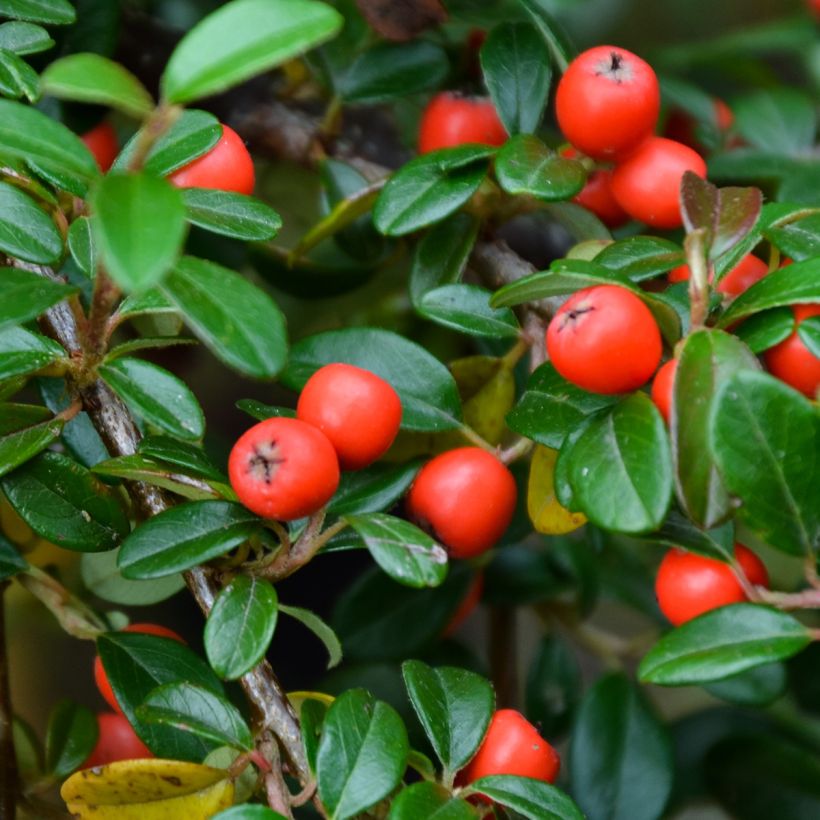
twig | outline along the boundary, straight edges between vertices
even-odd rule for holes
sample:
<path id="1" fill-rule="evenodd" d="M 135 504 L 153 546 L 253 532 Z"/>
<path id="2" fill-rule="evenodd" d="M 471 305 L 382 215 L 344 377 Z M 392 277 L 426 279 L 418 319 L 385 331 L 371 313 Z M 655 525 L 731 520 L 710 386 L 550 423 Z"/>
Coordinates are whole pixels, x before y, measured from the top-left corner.
<path id="1" fill-rule="evenodd" d="M 332 538 L 348 526 L 347 520 L 340 519 L 322 531 L 321 526 L 324 519 L 324 510 L 313 516 L 305 530 L 299 538 L 289 549 L 284 546 L 270 565 L 262 569 L 258 574 L 271 579 L 278 580 L 287 577 L 309 562 Z"/>
<path id="2" fill-rule="evenodd" d="M 18 791 L 18 777 L 16 756 L 13 741 L 13 728 L 9 681 L 9 668 L 5 628 L 4 594 L 9 582 L 2 582 L 0 586 L 0 820 L 14 820 L 16 813 L 16 806 Z"/>

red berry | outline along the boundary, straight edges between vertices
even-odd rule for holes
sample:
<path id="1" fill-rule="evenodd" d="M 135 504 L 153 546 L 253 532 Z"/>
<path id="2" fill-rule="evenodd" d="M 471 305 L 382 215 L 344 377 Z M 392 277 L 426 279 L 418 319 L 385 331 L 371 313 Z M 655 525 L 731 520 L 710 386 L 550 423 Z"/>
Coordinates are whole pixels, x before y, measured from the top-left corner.
<path id="1" fill-rule="evenodd" d="M 648 381 L 657 368 L 662 354 L 662 343 L 659 329 L 650 311 L 638 297 L 625 288 L 614 285 L 603 285 L 578 291 L 557 311 L 547 330 L 546 341 L 549 356 L 556 370 L 567 380 L 588 391 L 605 394 L 620 393 L 636 389 Z"/>
<path id="2" fill-rule="evenodd" d="M 108 172 L 119 152 L 119 142 L 115 131 L 109 122 L 102 122 L 81 136 L 82 140 L 94 156 L 101 171 Z"/>
<path id="3" fill-rule="evenodd" d="M 391 385 L 370 371 L 347 364 L 335 363 L 320 368 L 306 383 L 300 395 L 297 406 L 297 418 L 320 429 L 328 438 L 335 449 L 342 469 L 353 470 L 364 468 L 379 458 L 389 449 L 398 432 L 402 414 L 401 400 Z"/>
<path id="4" fill-rule="evenodd" d="M 652 384 L 651 393 L 651 398 L 658 408 L 668 425 L 671 411 L 674 378 L 678 362 L 678 360 L 673 358 L 668 361 L 658 369 Z"/>
<path id="5" fill-rule="evenodd" d="M 675 547 L 666 554 L 660 565 L 656 579 L 655 590 L 661 611 L 673 625 L 678 626 L 704 613 L 726 605 L 746 601 L 746 596 L 732 568 L 722 561 L 701 556 Z M 735 544 L 735 556 L 751 584 L 768 587 L 769 581 L 766 567 L 754 553 L 741 544 Z"/>
<path id="6" fill-rule="evenodd" d="M 614 170 L 612 181 L 612 190 L 616 200 L 631 217 L 656 228 L 668 229 L 680 227 L 682 223 L 679 197 L 682 177 L 686 171 L 691 171 L 704 179 L 706 175 L 706 164 L 699 154 L 682 144 L 660 137 L 650 137 Z"/>
<path id="7" fill-rule="evenodd" d="M 464 786 L 486 776 L 497 775 L 512 775 L 532 778 L 553 783 L 557 777 L 560 767 L 560 759 L 554 748 L 540 736 L 537 729 L 520 713 L 511 709 L 502 709 L 494 713 L 483 741 L 472 760 L 459 774 L 458 782 Z"/>
<path id="8" fill-rule="evenodd" d="M 611 189 L 612 170 L 608 168 L 600 168 L 592 171 L 589 175 L 585 185 L 579 194 L 573 197 L 573 201 L 582 206 L 594 214 L 606 225 L 611 228 L 619 227 L 628 221 L 629 217 L 620 206 L 615 199 Z M 576 158 L 579 154 L 573 147 L 567 147 L 560 151 L 561 156 L 569 158 Z"/>
<path id="9" fill-rule="evenodd" d="M 122 710 L 115 696 L 99 656 L 96 656 L 94 662 L 94 677 L 99 692 L 109 705 L 117 712 L 122 714 Z M 126 632 L 148 634 L 175 640 L 182 644 L 186 643 L 182 637 L 172 630 L 160 625 L 147 623 L 136 623 L 126 627 L 121 631 Z"/>
<path id="10" fill-rule="evenodd" d="M 697 121 L 687 112 L 680 109 L 673 109 L 666 122 L 663 135 L 668 138 L 684 144 L 699 152 L 704 151 L 705 148 L 698 139 L 696 132 Z M 733 113 L 727 104 L 719 98 L 713 98 L 714 123 L 720 132 L 725 132 L 731 127 L 734 121 Z"/>
<path id="11" fill-rule="evenodd" d="M 514 478 L 505 465 L 489 452 L 475 447 L 464 447 L 449 451 L 435 457 L 421 469 L 408 495 L 407 508 L 411 517 L 423 527 L 428 528 L 448 549 L 454 558 L 469 558 L 482 553 L 491 548 L 502 536 L 512 520 L 516 504 L 517 490 Z"/>
<path id="12" fill-rule="evenodd" d="M 480 602 L 484 587 L 484 576 L 483 571 L 479 571 L 474 576 L 465 596 L 454 613 L 448 624 L 443 631 L 443 636 L 448 636 L 455 632 L 458 628 L 472 613 Z"/>
<path id="13" fill-rule="evenodd" d="M 768 265 L 752 254 L 748 254 L 742 258 L 738 264 L 727 272 L 720 280 L 716 289 L 723 294 L 733 297 L 738 296 L 762 278 L 768 274 Z M 667 278 L 670 283 L 686 281 L 690 279 L 691 274 L 688 264 L 683 264 L 670 271 Z"/>
<path id="14" fill-rule="evenodd" d="M 764 352 L 764 361 L 770 373 L 796 389 L 811 399 L 815 399 L 820 388 L 820 360 L 806 346 L 798 334 L 797 326 L 805 319 L 814 316 L 820 315 L 820 304 L 800 304 L 792 306 L 795 319 L 795 329 L 786 339 Z"/>
<path id="15" fill-rule="evenodd" d="M 215 189 L 249 195 L 253 192 L 255 181 L 255 173 L 252 159 L 243 141 L 233 129 L 223 124 L 221 137 L 214 147 L 204 154 L 171 174 L 168 179 L 179 188 L 200 188 Z"/>
<path id="16" fill-rule="evenodd" d="M 230 453 L 228 467 L 231 484 L 241 503 L 258 515 L 283 521 L 294 520 L 314 513 L 328 502 L 337 489 L 340 477 L 338 460 L 333 446 L 325 434 L 311 425 L 297 419 L 278 417 L 266 420 L 252 427 L 241 436 Z"/>
<path id="17" fill-rule="evenodd" d="M 598 46 L 584 52 L 572 61 L 559 82 L 556 94 L 556 113 L 559 125 L 566 139 L 585 154 L 596 159 L 615 159 L 626 155 L 652 133 L 658 117 L 660 102 L 660 96 L 657 78 L 651 66 L 631 52 L 615 46 Z"/>
<path id="18" fill-rule="evenodd" d="M 106 713 L 99 713 L 97 717 L 99 733 L 97 743 L 87 759 L 83 763 L 80 768 L 88 768 L 100 766 L 123 760 L 153 758 L 154 756 L 136 734 L 130 723 L 122 714 Z"/>
<path id="19" fill-rule="evenodd" d="M 451 92 L 442 92 L 431 99 L 424 111 L 421 120 L 419 134 L 419 153 L 423 154 L 440 149 L 467 144 L 480 144 L 499 146 L 506 142 L 508 135 L 498 116 L 492 101 L 485 97 L 470 97 Z"/>

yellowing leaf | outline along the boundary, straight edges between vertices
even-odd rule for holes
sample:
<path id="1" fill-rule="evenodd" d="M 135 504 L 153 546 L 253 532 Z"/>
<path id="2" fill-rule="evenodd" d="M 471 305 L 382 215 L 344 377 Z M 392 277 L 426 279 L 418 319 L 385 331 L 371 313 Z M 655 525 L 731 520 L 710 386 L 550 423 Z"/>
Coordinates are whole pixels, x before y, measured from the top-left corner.
<path id="1" fill-rule="evenodd" d="M 225 771 L 200 764 L 158 759 L 139 759 L 118 762 L 77 772 L 62 785 L 61 795 L 72 815 L 81 820 L 192 820 L 206 820 L 233 803 L 234 788 Z"/>
<path id="2" fill-rule="evenodd" d="M 331 706 L 335 699 L 333 696 L 321 692 L 311 691 L 296 691 L 287 693 L 287 698 L 299 716 L 300 715 L 302 706 L 306 700 L 311 700 L 319 701 L 327 707 Z"/>
<path id="3" fill-rule="evenodd" d="M 554 472 L 558 454 L 557 450 L 538 445 L 535 449 L 531 464 L 528 487 L 528 513 L 535 529 L 543 534 L 554 535 L 565 534 L 581 527 L 588 519 L 581 513 L 573 513 L 561 505 L 555 495 Z"/>
<path id="4" fill-rule="evenodd" d="M 501 359 L 484 356 L 474 356 L 455 361 L 450 364 L 450 369 L 457 383 L 463 403 L 464 422 L 491 444 L 495 445 L 499 444 L 506 429 L 505 417 L 513 405 L 515 398 L 515 384 L 513 374 L 503 363 Z"/>

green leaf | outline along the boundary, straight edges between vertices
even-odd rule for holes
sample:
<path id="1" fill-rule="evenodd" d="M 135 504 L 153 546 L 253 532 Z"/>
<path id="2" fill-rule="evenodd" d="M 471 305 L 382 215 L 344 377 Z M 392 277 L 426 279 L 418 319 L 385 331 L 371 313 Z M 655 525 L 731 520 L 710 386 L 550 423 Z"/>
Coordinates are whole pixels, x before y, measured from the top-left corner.
<path id="1" fill-rule="evenodd" d="M 201 446 L 179 441 L 170 437 L 157 435 L 144 438 L 138 446 L 139 453 L 149 458 L 170 464 L 181 469 L 185 474 L 197 476 L 219 482 L 227 482 L 227 478 L 223 473 L 216 469 L 204 451 Z"/>
<path id="2" fill-rule="evenodd" d="M 441 47 L 425 40 L 418 40 L 405 43 L 378 43 L 357 56 L 337 80 L 335 90 L 342 99 L 351 103 L 375 103 L 419 93 L 439 87 L 449 72 L 448 57 Z"/>
<path id="3" fill-rule="evenodd" d="M 61 547 L 82 552 L 98 552 L 114 548 L 130 530 L 128 520 L 117 498 L 84 467 L 67 457 L 55 452 L 47 452 L 22 466 L 3 479 L 2 486 L 8 500 L 18 514 L 34 531 L 47 540 Z"/>
<path id="4" fill-rule="evenodd" d="M 16 53 L 0 48 L 0 92 L 5 96 L 15 98 L 25 96 L 29 101 L 34 102 L 40 97 L 40 80 L 35 70 Z"/>
<path id="5" fill-rule="evenodd" d="M 6 16 L 27 21 L 55 25 L 67 25 L 75 22 L 76 16 L 75 10 L 68 0 L 5 0 L 2 12 Z"/>
<path id="6" fill-rule="evenodd" d="M 120 304 L 116 311 L 117 315 L 121 317 L 130 317 L 148 314 L 163 314 L 176 313 L 176 307 L 157 289 L 152 289 L 127 296 Z"/>
<path id="7" fill-rule="evenodd" d="M 768 706 L 784 694 L 788 684 L 786 669 L 783 663 L 774 663 L 753 668 L 705 686 L 706 691 L 712 695 L 726 701 L 740 705 L 753 706 Z"/>
<path id="8" fill-rule="evenodd" d="M 204 688 L 216 694 L 222 694 L 221 685 L 207 664 L 186 646 L 173 639 L 140 633 L 105 633 L 97 639 L 97 650 L 117 701 L 138 735 L 157 756 L 173 759 L 200 762 L 217 744 L 170 726 L 144 723 L 138 719 L 136 710 L 157 687 L 171 683 L 186 683 Z"/>
<path id="9" fill-rule="evenodd" d="M 477 794 L 483 795 L 495 802 L 513 810 L 529 820 L 583 820 L 583 814 L 568 796 L 553 786 L 543 781 L 525 777 L 502 775 L 482 777 L 475 781 L 462 793 L 466 795 Z"/>
<path id="10" fill-rule="evenodd" d="M 93 216 L 92 224 L 102 260 L 111 276 L 125 290 L 142 290 L 158 283 L 176 262 L 184 242 L 186 230 L 184 205 L 181 192 L 168 182 L 149 173 L 133 174 L 109 173 L 94 191 L 91 201 Z"/>
<path id="11" fill-rule="evenodd" d="M 820 359 L 820 319 L 817 315 L 805 319 L 799 323 L 797 332 L 799 338 L 805 346 L 815 357 Z"/>
<path id="12" fill-rule="evenodd" d="M 489 682 L 479 675 L 466 670 L 449 667 L 433 668 L 419 661 L 410 660 L 401 665 L 405 684 L 414 709 L 438 757 L 445 769 L 445 779 L 465 766 L 474 755 L 488 728 L 495 704 L 494 692 Z"/>
<path id="13" fill-rule="evenodd" d="M 734 556 L 735 528 L 731 521 L 709 530 L 703 530 L 676 509 L 672 509 L 660 529 L 643 537 L 647 541 L 663 544 L 672 547 L 681 547 L 709 558 L 716 558 L 723 561 L 732 561 Z"/>
<path id="14" fill-rule="evenodd" d="M 673 775 L 673 763 L 671 745 L 663 726 L 648 707 L 638 691 L 624 675 L 612 674 L 598 680 L 585 696 L 578 713 L 571 741 L 569 767 L 571 772 L 573 793 L 586 816 L 611 820 L 654 820 L 662 815 L 671 791 Z"/>
<path id="15" fill-rule="evenodd" d="M 182 193 L 189 222 L 214 233 L 241 240 L 254 241 L 268 240 L 275 237 L 282 225 L 281 217 L 265 203 L 247 196 L 231 192 L 197 188 L 184 189 Z"/>
<path id="16" fill-rule="evenodd" d="M 746 142 L 752 147 L 789 156 L 797 156 L 813 146 L 817 123 L 813 101 L 805 94 L 793 88 L 783 87 L 774 92 L 761 90 L 733 100 L 734 126 Z"/>
<path id="17" fill-rule="evenodd" d="M 369 370 L 389 382 L 400 396 L 403 408 L 402 425 L 403 429 L 427 432 L 436 432 L 460 426 L 461 406 L 457 388 L 452 376 L 445 366 L 423 348 L 396 334 L 384 330 L 371 328 L 353 328 L 344 330 L 327 332 L 312 336 L 297 343 L 292 349 L 287 369 L 282 376 L 283 384 L 299 391 L 315 371 L 327 363 L 344 362 Z"/>
<path id="18" fill-rule="evenodd" d="M 658 276 L 685 262 L 683 250 L 678 244 L 660 237 L 646 236 L 635 236 L 611 243 L 602 249 L 594 258 L 595 262 L 634 282 L 638 282 Z"/>
<path id="19" fill-rule="evenodd" d="M 715 609 L 686 623 L 664 636 L 644 657 L 639 668 L 640 681 L 664 685 L 683 685 L 718 680 L 751 668 L 790 657 L 805 648 L 812 640 L 809 630 L 789 614 L 755 604 L 741 603 Z"/>
<path id="20" fill-rule="evenodd" d="M 284 317 L 278 307 L 268 295 L 239 274 L 208 261 L 185 256 L 181 259 L 162 285 L 162 293 L 174 304 L 194 333 L 220 360 L 239 372 L 257 378 L 274 378 L 284 365 L 287 352 L 286 330 Z"/>
<path id="21" fill-rule="evenodd" d="M 797 392 L 767 374 L 741 371 L 725 382 L 716 397 L 709 423 L 710 447 L 727 489 L 743 502 L 737 514 L 765 542 L 784 551 L 796 554 L 808 554 L 817 546 L 820 517 L 816 494 L 816 472 L 820 449 L 820 423 L 811 403 Z"/>
<path id="22" fill-rule="evenodd" d="M 85 216 L 75 219 L 71 224 L 68 234 L 68 246 L 74 260 L 83 273 L 90 277 L 95 276 L 98 262 L 98 250 L 94 236 L 90 218 Z"/>
<path id="23" fill-rule="evenodd" d="M 26 22 L 7 22 L 0 25 L 0 48 L 10 51 L 22 56 L 41 52 L 49 49 L 54 45 L 54 41 L 45 29 L 38 25 Z"/>
<path id="24" fill-rule="evenodd" d="M 760 280 L 735 299 L 719 320 L 719 326 L 725 328 L 730 326 L 740 319 L 762 310 L 801 303 L 814 303 L 820 301 L 820 256 L 812 259 L 790 265 L 773 271 Z"/>
<path id="25" fill-rule="evenodd" d="M 495 165 L 495 173 L 501 188 L 513 195 L 527 194 L 543 201 L 553 201 L 569 199 L 583 188 L 587 177 L 585 169 L 579 161 L 562 157 L 550 149 L 538 138 L 529 134 L 521 134 L 512 138 L 499 150 Z"/>
<path id="26" fill-rule="evenodd" d="M 422 818 L 429 820 L 475 820 L 478 816 L 475 808 L 465 801 L 453 796 L 449 791 L 439 784 L 431 782 L 418 782 L 402 790 L 392 802 L 386 820 L 418 820 Z"/>
<path id="27" fill-rule="evenodd" d="M 0 330 L 0 380 L 35 372 L 64 357 L 67 353 L 59 344 L 48 338 L 19 327 L 11 326 Z"/>
<path id="28" fill-rule="evenodd" d="M 194 395 L 183 381 L 162 368 L 141 359 L 131 358 L 119 358 L 99 367 L 100 376 L 147 422 L 179 438 L 187 440 L 199 440 L 204 435 L 205 421 L 203 413 Z"/>
<path id="29" fill-rule="evenodd" d="M 342 661 L 342 647 L 333 629 L 324 622 L 321 618 L 311 611 L 302 608 L 287 606 L 280 603 L 278 611 L 300 622 L 314 634 L 324 645 L 328 652 L 329 657 L 328 664 L 328 669 L 333 668 Z"/>
<path id="30" fill-rule="evenodd" d="M 48 408 L 38 405 L 23 404 L 4 402 L 0 402 L 0 436 L 4 436 L 12 432 L 16 432 L 51 418 L 52 414 Z M 15 385 L 15 381 L 5 383 Z"/>
<path id="31" fill-rule="evenodd" d="M 172 727 L 190 733 L 207 741 L 247 751 L 253 748 L 254 742 L 250 730 L 238 710 L 225 698 L 204 687 L 186 682 L 167 683 L 155 689 L 136 710 L 137 717 L 146 724 L 158 724 Z"/>
<path id="32" fill-rule="evenodd" d="M 342 473 L 339 487 L 329 504 L 327 512 L 329 516 L 346 516 L 358 514 L 381 512 L 390 508 L 404 493 L 409 487 L 419 470 L 419 461 L 399 465 L 375 464 L 365 469 Z"/>
<path id="33" fill-rule="evenodd" d="M 754 354 L 759 354 L 787 338 L 794 330 L 795 320 L 792 308 L 784 306 L 761 312 L 751 316 L 732 331 Z"/>
<path id="34" fill-rule="evenodd" d="M 491 30 L 480 52 L 480 60 L 485 82 L 501 121 L 510 135 L 531 134 L 537 130 L 546 104 L 550 86 L 551 75 L 549 51 L 545 42 L 533 25 L 526 23 L 502 23 Z"/>
<path id="35" fill-rule="evenodd" d="M 166 176 L 197 158 L 213 148 L 222 136 L 222 125 L 212 114 L 199 110 L 185 110 L 153 145 L 147 156 L 144 166 L 145 170 L 159 176 Z M 143 137 L 143 131 L 138 131 L 123 149 L 112 167 L 113 171 L 126 171 Z"/>
<path id="36" fill-rule="evenodd" d="M 423 531 L 406 521 L 381 513 L 371 513 L 364 515 L 347 515 L 346 520 L 363 539 L 372 556 L 385 572 L 400 583 L 411 587 L 438 586 L 446 576 L 448 564 L 446 551 Z"/>
<path id="37" fill-rule="evenodd" d="M 76 293 L 78 289 L 59 282 L 50 280 L 32 272 L 15 268 L 0 268 L 0 286 L 2 286 L 3 298 L 0 307 L 0 329 L 10 325 L 23 323 L 35 318 L 53 305 L 65 298 Z"/>
<path id="38" fill-rule="evenodd" d="M 385 798 L 399 783 L 405 769 L 409 748 L 405 726 L 393 708 L 361 689 L 352 689 L 337 698 L 329 709 L 325 721 L 317 759 L 317 774 L 319 795 L 332 820 L 344 820 L 354 817 Z"/>
<path id="39" fill-rule="evenodd" d="M 420 239 L 415 248 L 409 284 L 410 296 L 414 306 L 418 308 L 425 294 L 441 286 L 458 282 L 463 272 L 475 241 L 479 225 L 477 220 L 465 213 L 457 213 L 452 217 L 436 225 Z"/>
<path id="40" fill-rule="evenodd" d="M 537 368 L 530 376 L 525 391 L 514 408 L 505 418 L 510 429 L 552 449 L 560 449 L 570 431 L 578 427 L 584 419 L 613 406 L 616 401 L 615 397 L 590 393 L 577 387 L 560 376 L 551 363 L 545 363 Z"/>
<path id="41" fill-rule="evenodd" d="M 107 106 L 139 119 L 150 113 L 154 106 L 151 96 L 138 79 L 121 65 L 98 54 L 90 53 L 80 53 L 67 56 L 52 62 L 40 76 L 43 93 L 62 99 Z"/>
<path id="42" fill-rule="evenodd" d="M 17 550 L 17 548 L 0 533 L 0 582 L 12 577 L 18 573 L 27 569 L 29 565 Z"/>
<path id="43" fill-rule="evenodd" d="M 188 503 L 173 507 L 146 521 L 125 539 L 120 550 L 119 565 L 124 577 L 132 579 L 143 579 L 160 577 L 182 571 L 224 554 L 250 537 L 260 526 L 260 519 L 238 504 L 217 500 Z"/>
<path id="44" fill-rule="evenodd" d="M 575 51 L 567 35 L 554 18 L 551 12 L 552 7 L 548 0 L 518 0 L 520 4 L 533 21 L 549 48 L 554 62 L 563 71 L 575 55 Z"/>
<path id="45" fill-rule="evenodd" d="M 63 125 L 53 120 L 38 110 L 13 101 L 0 100 L 0 152 L 4 157 L 23 160 L 63 178 L 68 191 L 79 196 L 84 196 L 91 181 L 99 176 L 99 169 L 93 156 L 80 138 Z"/>
<path id="46" fill-rule="evenodd" d="M 802 261 L 820 255 L 820 215 L 815 208 L 813 214 L 789 222 L 780 227 L 771 227 L 764 230 L 763 235 L 779 249 L 781 253 L 788 256 L 796 261 Z"/>
<path id="47" fill-rule="evenodd" d="M 249 415 L 258 421 L 263 421 L 270 418 L 277 417 L 285 417 L 296 418 L 296 411 L 293 409 L 268 405 L 253 399 L 241 399 L 236 402 L 236 407 Z"/>
<path id="48" fill-rule="evenodd" d="M 491 293 L 483 288 L 468 284 L 450 284 L 427 291 L 416 305 L 419 314 L 442 325 L 468 334 L 494 338 L 517 338 L 519 331 L 518 324 L 514 313 L 508 308 L 497 309 L 490 307 Z"/>
<path id="49" fill-rule="evenodd" d="M 144 581 L 129 580 L 124 578 L 118 568 L 119 549 L 99 553 L 87 553 L 82 556 L 80 566 L 83 582 L 87 589 L 103 600 L 125 606 L 146 606 L 164 601 L 174 595 L 186 586 L 181 574 L 170 575 L 166 577 Z"/>
<path id="50" fill-rule="evenodd" d="M 210 664 L 222 679 L 237 679 L 247 672 L 264 657 L 273 636 L 278 614 L 278 601 L 275 589 L 266 580 L 239 574 L 218 595 L 207 621 L 204 634 L 205 650 Z"/>
<path id="51" fill-rule="evenodd" d="M 714 407 L 717 391 L 734 374 L 742 371 L 759 369 L 758 362 L 748 349 L 733 336 L 720 331 L 703 329 L 696 331 L 688 336 L 679 355 L 679 361 L 676 371 L 670 421 L 677 496 L 683 509 L 693 521 L 707 529 L 713 527 L 729 516 L 732 511 L 731 501 L 718 472 L 708 441 L 708 422 Z"/>
<path id="52" fill-rule="evenodd" d="M 132 454 L 102 461 L 92 467 L 93 472 L 98 475 L 145 483 L 154 486 L 161 487 L 190 500 L 212 499 L 216 496 L 228 497 L 217 483 L 211 484 L 194 479 L 175 471 L 172 467 L 164 466 L 140 454 Z M 230 500 L 236 500 L 229 487 Z"/>
<path id="53" fill-rule="evenodd" d="M 488 159 L 495 151 L 489 147 L 466 145 L 432 152 L 412 160 L 395 173 L 383 188 L 373 212 L 374 224 L 380 232 L 389 236 L 404 235 L 444 219 L 468 201 L 477 190 L 486 176 Z"/>
<path id="54" fill-rule="evenodd" d="M 544 736 L 562 735 L 567 729 L 580 700 L 582 688 L 581 670 L 573 649 L 563 640 L 556 636 L 547 636 L 542 639 L 530 666 L 526 682 L 526 707 L 524 711 Z"/>
<path id="55" fill-rule="evenodd" d="M 167 63 L 161 82 L 163 97 L 171 103 L 185 103 L 226 90 L 256 75 L 269 70 L 333 37 L 343 25 L 343 16 L 326 4 L 309 0 L 234 0 L 205 17 L 180 41 Z"/>
<path id="56" fill-rule="evenodd" d="M 49 718 L 46 740 L 46 769 L 56 780 L 61 780 L 77 769 L 90 754 L 96 744 L 98 736 L 98 725 L 96 717 L 88 708 L 63 699 L 56 705 Z"/>
<path id="57" fill-rule="evenodd" d="M 569 465 L 569 479 L 578 505 L 592 522 L 606 529 L 620 532 L 639 533 L 657 529 L 665 517 L 671 500 L 673 479 L 670 447 L 663 419 L 651 400 L 644 393 L 635 393 L 618 403 L 609 413 L 591 423 L 572 448 Z"/>
<path id="58" fill-rule="evenodd" d="M 213 816 L 213 820 L 286 820 L 284 816 L 264 806 L 257 804 L 244 804 L 240 805 L 236 805 Z"/>
<path id="59" fill-rule="evenodd" d="M 58 437 L 62 431 L 64 424 L 63 419 L 55 419 L 14 432 L 0 438 L 0 476 L 4 476 L 42 451 Z"/>

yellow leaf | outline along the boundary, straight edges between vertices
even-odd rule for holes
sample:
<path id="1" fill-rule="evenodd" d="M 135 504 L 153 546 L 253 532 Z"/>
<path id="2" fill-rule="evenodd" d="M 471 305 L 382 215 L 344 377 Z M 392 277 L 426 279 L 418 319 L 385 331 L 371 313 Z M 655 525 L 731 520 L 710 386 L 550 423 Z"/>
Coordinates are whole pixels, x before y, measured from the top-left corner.
<path id="1" fill-rule="evenodd" d="M 336 699 L 332 696 L 321 692 L 311 691 L 294 691 L 287 694 L 288 699 L 296 712 L 300 715 L 302 706 L 306 700 L 314 700 L 320 702 L 329 708 Z"/>
<path id="2" fill-rule="evenodd" d="M 234 787 L 225 771 L 200 764 L 160 759 L 139 759 L 112 763 L 104 766 L 81 770 L 70 777 L 62 786 L 61 795 L 72 815 L 81 820 L 205 820 L 233 804 Z"/>
<path id="3" fill-rule="evenodd" d="M 501 359 L 484 356 L 473 356 L 452 362 L 450 369 L 457 383 L 463 403 L 464 421 L 489 443 L 495 445 L 499 444 L 506 430 L 505 417 L 514 404 L 515 396 L 515 384 L 512 372 L 506 367 Z"/>
<path id="4" fill-rule="evenodd" d="M 557 535 L 572 532 L 585 524 L 587 520 L 583 514 L 571 512 L 560 504 L 555 494 L 554 473 L 559 451 L 538 445 L 535 450 L 531 463 L 528 487 L 528 513 L 535 529 L 542 534 Z"/>

